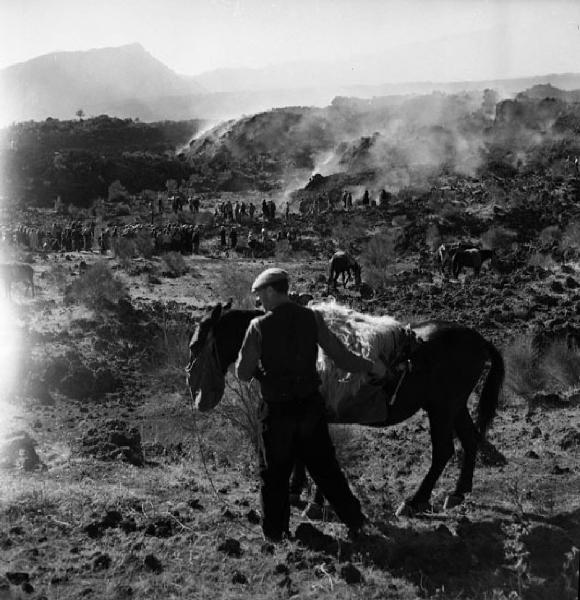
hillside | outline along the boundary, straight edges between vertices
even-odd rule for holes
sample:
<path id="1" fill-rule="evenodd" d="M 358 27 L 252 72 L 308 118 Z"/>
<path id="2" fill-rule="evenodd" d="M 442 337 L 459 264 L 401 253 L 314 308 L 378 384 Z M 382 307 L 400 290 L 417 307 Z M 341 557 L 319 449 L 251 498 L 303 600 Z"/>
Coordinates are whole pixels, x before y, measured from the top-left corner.
<path id="1" fill-rule="evenodd" d="M 193 120 L 179 122 L 143 123 L 104 116 L 76 121 L 61 121 L 49 119 L 41 123 L 25 122 L 0 131 L 0 190 L 11 204 L 22 205 L 51 206 L 59 195 L 66 204 L 86 206 L 98 198 L 106 198 L 110 184 L 119 179 L 130 194 L 146 189 L 165 189 L 167 180 L 174 179 L 178 181 L 189 178 L 190 169 L 176 157 L 176 152 L 183 147 L 202 126 L 202 122 Z"/>
<path id="2" fill-rule="evenodd" d="M 4 195 L 16 204 L 51 205 L 58 195 L 67 203 L 86 204 L 99 197 L 106 197 L 108 186 L 117 179 L 133 194 L 146 189 L 164 190 L 167 179 L 186 182 L 188 187 L 201 192 L 267 191 L 277 194 L 280 201 L 293 192 L 303 188 L 313 174 L 347 176 L 359 186 L 396 192 L 409 187 L 426 190 L 448 175 L 469 179 L 492 175 L 504 180 L 529 174 L 560 175 L 570 158 L 580 154 L 580 106 L 575 100 L 577 92 L 563 92 L 552 87 L 538 86 L 522 92 L 513 100 L 500 100 L 492 90 L 451 95 L 438 93 L 420 96 L 388 96 L 370 100 L 336 97 L 328 107 L 285 107 L 227 121 L 213 127 L 192 120 L 149 124 L 106 117 L 72 121 L 49 120 L 16 125 L 1 131 L 2 187 Z"/>

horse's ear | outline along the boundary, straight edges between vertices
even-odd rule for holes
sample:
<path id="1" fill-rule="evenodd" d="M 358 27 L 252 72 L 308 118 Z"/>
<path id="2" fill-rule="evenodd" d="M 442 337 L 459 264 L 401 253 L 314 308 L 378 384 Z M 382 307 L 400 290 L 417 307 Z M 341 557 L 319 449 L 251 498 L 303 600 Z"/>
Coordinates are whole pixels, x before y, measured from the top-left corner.
<path id="1" fill-rule="evenodd" d="M 218 303 L 213 309 L 210 317 L 211 319 L 214 323 L 218 321 L 221 315 L 222 311 L 222 307 L 221 303 Z"/>
<path id="2" fill-rule="evenodd" d="M 227 302 L 223 307 L 223 312 L 227 311 L 231 309 L 233 304 L 233 298 L 229 298 Z"/>

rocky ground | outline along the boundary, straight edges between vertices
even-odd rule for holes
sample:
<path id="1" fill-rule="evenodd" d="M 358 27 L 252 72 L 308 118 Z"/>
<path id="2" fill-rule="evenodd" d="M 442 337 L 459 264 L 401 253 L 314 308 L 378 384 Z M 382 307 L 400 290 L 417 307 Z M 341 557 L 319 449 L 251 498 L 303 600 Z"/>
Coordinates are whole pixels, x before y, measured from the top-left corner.
<path id="1" fill-rule="evenodd" d="M 328 598 L 549 599 L 577 597 L 580 532 L 580 382 L 564 385 L 553 367 L 554 380 L 540 388 L 521 384 L 529 376 L 513 359 L 500 411 L 478 461 L 473 492 L 463 506 L 445 512 L 441 505 L 457 474 L 457 460 L 448 466 L 435 491 L 432 511 L 414 518 L 394 518 L 395 507 L 417 487 L 431 460 L 428 424 L 424 413 L 387 431 L 347 425 L 333 428 L 340 458 L 373 526 L 369 536 L 357 542 L 348 541 L 344 527 L 327 510 L 322 519 L 308 519 L 295 508 L 291 518 L 295 538 L 275 547 L 262 541 L 253 452 L 243 427 L 235 426 L 232 389 L 223 409 L 197 417 L 191 410 L 183 376 L 188 337 L 197 319 L 218 299 L 251 304 L 247 286 L 259 271 L 274 264 L 289 269 L 295 291 L 325 298 L 328 252 L 333 234 L 353 221 L 352 214 L 323 218 L 303 229 L 307 251 L 286 251 L 266 260 L 221 254 L 208 245 L 206 255 L 184 258 L 184 274 L 175 278 L 160 258 L 127 260 L 83 252 L 32 258 L 39 290 L 34 299 L 19 289 L 2 306 L 4 392 L 0 428 L 0 598 Z M 402 320 L 431 317 L 457 320 L 474 326 L 512 357 L 529 342 L 546 349 L 553 340 L 574 341 L 580 316 L 580 268 L 576 259 L 560 260 L 536 248 L 510 247 L 475 280 L 470 273 L 455 280 L 436 272 L 431 256 L 419 242 L 419 218 L 410 211 L 406 220 L 374 210 L 363 221 L 367 230 L 390 226 L 406 230 L 406 249 L 396 255 L 385 286 L 336 291 L 337 299 L 365 311 L 388 313 Z M 73 286 L 104 260 L 119 287 L 105 277 L 83 288 Z"/>

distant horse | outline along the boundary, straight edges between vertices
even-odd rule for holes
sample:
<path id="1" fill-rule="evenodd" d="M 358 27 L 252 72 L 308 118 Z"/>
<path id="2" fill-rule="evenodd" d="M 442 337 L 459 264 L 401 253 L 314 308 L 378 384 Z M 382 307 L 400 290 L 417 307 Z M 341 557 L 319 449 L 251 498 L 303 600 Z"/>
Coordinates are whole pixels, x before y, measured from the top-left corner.
<path id="1" fill-rule="evenodd" d="M 413 330 L 421 342 L 409 357 L 413 367 L 400 382 L 393 402 L 385 389 L 385 402 L 392 401 L 386 421 L 370 424 L 376 427 L 395 425 L 409 418 L 422 408 L 427 412 L 430 424 L 432 449 L 431 467 L 416 492 L 400 506 L 396 514 L 411 514 L 428 509 L 432 490 L 454 452 L 453 435 L 457 435 L 464 450 L 460 474 L 454 492 L 445 500 L 445 507 L 450 508 L 463 502 L 465 494 L 472 490 L 472 481 L 478 444 L 491 424 L 496 412 L 500 390 L 504 380 L 504 361 L 496 347 L 473 329 L 457 324 L 439 321 L 431 321 L 412 325 Z M 198 410 L 207 411 L 215 407 L 223 397 L 226 372 L 237 356 L 250 320 L 264 313 L 260 311 L 234 309 L 224 313 L 219 303 L 210 314 L 199 323 L 190 341 L 189 385 Z M 477 426 L 473 422 L 467 407 L 468 398 L 484 372 L 488 360 L 491 364 L 483 385 L 478 405 Z"/>
<path id="2" fill-rule="evenodd" d="M 35 294 L 35 289 L 33 280 L 34 272 L 30 265 L 23 263 L 10 263 L 8 264 L 0 264 L 0 278 L 4 281 L 6 297 L 11 297 L 11 289 L 12 283 L 16 283 L 21 282 L 25 283 L 26 287 L 31 289 L 33 298 Z"/>
<path id="3" fill-rule="evenodd" d="M 482 250 L 475 248 L 470 248 L 465 250 L 459 250 L 454 253 L 452 260 L 452 268 L 453 276 L 457 278 L 463 267 L 469 267 L 473 269 L 475 276 L 479 276 L 482 265 L 484 261 L 492 258 L 493 254 L 493 250 Z"/>
<path id="4" fill-rule="evenodd" d="M 462 242 L 453 242 L 451 243 L 442 243 L 435 252 L 435 260 L 441 273 L 444 274 L 447 269 L 451 270 L 452 261 L 455 253 L 461 250 L 466 250 L 473 247 Z"/>
<path id="5" fill-rule="evenodd" d="M 353 275 L 354 277 L 356 287 L 361 285 L 361 268 L 357 261 L 349 254 L 343 251 L 337 251 L 330 260 L 330 267 L 328 281 L 328 287 L 332 286 L 336 289 L 338 277 L 342 274 L 342 280 L 344 288 Z"/>

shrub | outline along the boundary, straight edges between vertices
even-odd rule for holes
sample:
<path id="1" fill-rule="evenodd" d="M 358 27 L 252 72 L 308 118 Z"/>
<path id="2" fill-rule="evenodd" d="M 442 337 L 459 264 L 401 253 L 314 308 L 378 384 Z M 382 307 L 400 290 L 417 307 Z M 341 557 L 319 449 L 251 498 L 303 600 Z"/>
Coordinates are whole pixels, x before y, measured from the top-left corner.
<path id="1" fill-rule="evenodd" d="M 136 253 L 136 247 L 134 241 L 130 239 L 121 236 L 117 236 L 119 237 L 112 238 L 112 248 L 113 256 L 120 259 L 131 259 L 135 257 Z"/>
<path id="2" fill-rule="evenodd" d="M 518 236 L 517 232 L 501 227 L 492 227 L 481 235 L 481 241 L 483 246 L 493 250 L 511 247 L 512 243 L 516 241 Z"/>
<path id="3" fill-rule="evenodd" d="M 565 340 L 559 340 L 552 343 L 544 355 L 541 360 L 541 370 L 545 378 L 549 382 L 554 383 L 563 389 L 566 389 L 580 384 L 580 349 L 576 346 L 569 347 Z"/>
<path id="4" fill-rule="evenodd" d="M 240 270 L 229 264 L 221 271 L 218 287 L 218 292 L 221 300 L 224 301 L 232 297 L 234 307 L 238 308 L 249 309 L 255 308 L 255 298 L 251 291 L 251 286 L 259 271 L 258 267 L 254 273 Z"/>
<path id="5" fill-rule="evenodd" d="M 152 344 L 151 363 L 148 367 L 154 372 L 159 381 L 167 387 L 181 390 L 183 385 L 183 371 L 189 360 L 189 345 L 191 334 L 189 323 L 184 315 L 168 306 L 164 306 L 160 311 L 160 334 L 156 339 L 156 344 Z"/>
<path id="6" fill-rule="evenodd" d="M 180 253 L 174 252 L 170 252 L 163 255 L 162 259 L 166 269 L 165 273 L 171 275 L 169 276 L 178 277 L 186 273 L 188 269 L 184 259 Z"/>
<path id="7" fill-rule="evenodd" d="M 540 232 L 539 237 L 540 242 L 544 244 L 550 244 L 554 242 L 559 242 L 562 237 L 562 232 L 560 228 L 556 225 L 552 225 L 545 228 Z"/>
<path id="8" fill-rule="evenodd" d="M 530 336 L 521 336 L 513 341 L 504 351 L 504 356 L 506 367 L 506 385 L 511 391 L 528 400 L 530 400 L 532 396 L 543 388 L 545 381 L 542 373 L 538 368 L 539 356 Z"/>
<path id="9" fill-rule="evenodd" d="M 145 258 L 150 258 L 154 255 L 155 245 L 152 235 L 148 232 L 140 231 L 134 239 L 134 245 L 137 253 Z"/>
<path id="10" fill-rule="evenodd" d="M 116 303 L 121 299 L 127 297 L 128 293 L 125 286 L 111 271 L 108 266 L 104 261 L 100 261 L 91 266 L 76 280 L 67 288 L 65 295 L 65 301 L 72 303 L 82 303 L 91 308 L 99 308 L 111 303 Z"/>
<path id="11" fill-rule="evenodd" d="M 527 262 L 528 265 L 534 267 L 540 267 L 544 269 L 548 270 L 556 266 L 556 262 L 550 254 L 545 254 L 538 252 L 534 252 L 530 257 Z"/>
<path id="12" fill-rule="evenodd" d="M 570 223 L 563 232 L 561 240 L 561 246 L 562 250 L 576 250 L 580 249 L 580 222 L 576 221 Z"/>
<path id="13" fill-rule="evenodd" d="M 439 229 L 438 225 L 436 223 L 432 223 L 427 226 L 425 241 L 427 246 L 430 250 L 434 252 L 438 248 L 442 242 L 442 238 Z"/>
<path id="14" fill-rule="evenodd" d="M 229 377 L 226 381 L 226 391 L 224 399 L 219 406 L 219 413 L 231 424 L 239 431 L 242 432 L 244 438 L 249 442 L 256 453 L 259 454 L 262 450 L 260 430 L 259 408 L 260 400 L 259 384 L 254 380 L 250 383 L 245 383 L 233 377 Z"/>
<path id="15" fill-rule="evenodd" d="M 378 234 L 371 238 L 361 254 L 360 259 L 363 266 L 363 279 L 374 288 L 382 288 L 386 286 L 389 279 L 389 267 L 392 263 L 395 256 L 395 252 L 397 241 L 397 236 L 391 232 L 386 234 Z"/>

